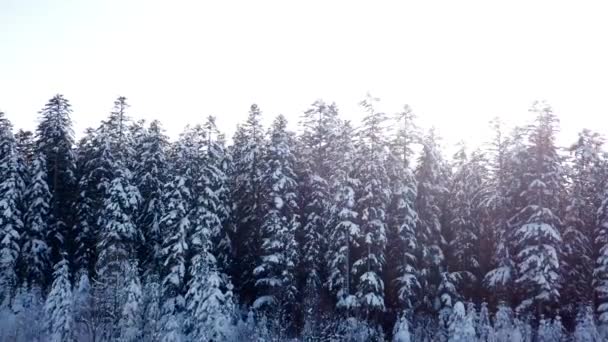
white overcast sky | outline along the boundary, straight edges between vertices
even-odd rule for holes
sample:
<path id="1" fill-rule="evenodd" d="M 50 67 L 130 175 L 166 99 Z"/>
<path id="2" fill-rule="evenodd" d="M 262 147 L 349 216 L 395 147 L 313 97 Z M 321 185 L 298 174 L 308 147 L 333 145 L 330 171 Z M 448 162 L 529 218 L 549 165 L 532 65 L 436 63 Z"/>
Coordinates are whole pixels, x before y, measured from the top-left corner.
<path id="1" fill-rule="evenodd" d="M 201 122 L 209 113 L 217 116 L 221 129 L 232 134 L 235 124 L 245 119 L 250 103 L 259 103 L 268 123 L 276 114 L 284 113 L 294 124 L 308 105 L 318 98 L 337 102 L 343 117 L 358 120 L 361 116 L 357 104 L 367 92 L 382 99 L 382 108 L 391 114 L 408 102 L 418 115 L 422 126 L 435 125 L 447 146 L 463 138 L 475 144 L 488 137 L 487 121 L 497 115 L 522 124 L 531 116 L 526 110 L 535 99 L 548 100 L 562 121 L 562 142 L 572 142 L 581 128 L 588 127 L 605 134 L 608 130 L 608 4 L 604 1 L 276 1 L 22 0 L 0 0 L 0 107 L 18 128 L 35 128 L 39 110 L 53 94 L 62 93 L 72 102 L 76 134 L 107 116 L 117 95 L 128 97 L 133 118 L 160 119 L 171 136 L 176 136 L 186 123 Z"/>

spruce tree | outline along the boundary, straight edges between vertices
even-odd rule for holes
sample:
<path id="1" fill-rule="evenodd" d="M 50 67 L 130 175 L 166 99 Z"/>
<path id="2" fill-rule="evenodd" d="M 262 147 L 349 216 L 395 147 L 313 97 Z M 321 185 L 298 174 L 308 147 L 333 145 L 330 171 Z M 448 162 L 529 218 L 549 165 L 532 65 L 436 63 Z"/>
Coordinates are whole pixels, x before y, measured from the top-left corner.
<path id="1" fill-rule="evenodd" d="M 192 227 L 191 217 L 192 205 L 192 182 L 191 171 L 188 166 L 189 161 L 188 157 L 191 152 L 183 139 L 177 142 L 175 159 L 173 164 L 174 174 L 165 186 L 163 192 L 163 200 L 164 206 L 163 215 L 160 221 L 160 231 L 164 237 L 162 245 L 162 256 L 164 261 L 162 266 L 161 279 L 161 323 L 161 341 L 182 341 L 184 337 L 184 323 L 185 299 L 187 280 L 186 275 L 188 267 L 189 247 L 189 238 Z"/>
<path id="2" fill-rule="evenodd" d="M 50 205 L 50 217 L 48 239 L 48 243 L 51 253 L 51 262 L 55 263 L 62 259 L 62 253 L 66 252 L 70 262 L 75 248 L 73 236 L 73 205 L 76 193 L 75 162 L 75 156 L 73 148 L 75 144 L 71 118 L 71 103 L 59 94 L 51 98 L 40 112 L 40 122 L 36 131 L 36 152 L 46 157 L 47 181 L 52 197 Z"/>
<path id="3" fill-rule="evenodd" d="M 420 247 L 416 234 L 416 224 L 418 217 L 415 208 L 415 204 L 417 193 L 417 183 L 411 168 L 414 144 L 418 138 L 417 129 L 413 121 L 415 117 L 410 107 L 406 105 L 403 110 L 395 116 L 394 121 L 398 128 L 395 133 L 390 145 L 390 153 L 387 160 L 387 166 L 391 187 L 391 199 L 387 214 L 388 219 L 387 232 L 387 264 L 386 269 L 387 305 L 393 308 L 402 307 L 412 309 L 420 288 L 418 277 L 419 261 L 417 257 Z"/>
<path id="4" fill-rule="evenodd" d="M 370 319 L 378 318 L 380 313 L 385 310 L 383 272 L 385 257 L 387 221 L 386 213 L 391 195 L 388 176 L 385 166 L 386 153 L 384 151 L 385 144 L 384 135 L 385 114 L 375 109 L 373 103 L 378 100 L 369 96 L 361 104 L 368 114 L 363 120 L 363 126 L 360 132 L 358 169 L 357 173 L 360 184 L 357 190 L 357 201 L 356 208 L 361 231 L 358 242 L 359 248 L 353 264 L 353 273 L 356 279 L 356 294 L 363 317 Z"/>
<path id="5" fill-rule="evenodd" d="M 23 164 L 18 152 L 11 125 L 0 111 L 0 308 L 7 308 L 18 286 L 17 264 L 20 251 L 20 240 L 23 234 L 22 207 L 23 194 L 25 185 L 23 179 Z"/>
<path id="6" fill-rule="evenodd" d="M 489 223 L 490 229 L 485 230 L 481 237 L 481 241 L 493 247 L 489 253 L 485 255 L 487 260 L 492 260 L 488 270 L 483 279 L 484 286 L 492 293 L 492 298 L 504 301 L 510 300 L 509 293 L 514 282 L 515 274 L 515 267 L 512 252 L 512 234 L 508 221 L 510 213 L 508 207 L 515 204 L 508 190 L 510 172 L 517 170 L 509 170 L 510 160 L 518 160 L 515 157 L 518 145 L 514 143 L 515 149 L 509 150 L 510 141 L 503 136 L 502 125 L 501 121 L 497 118 L 491 122 L 495 135 L 490 145 L 490 174 L 485 207 L 490 218 Z"/>
<path id="7" fill-rule="evenodd" d="M 260 257 L 254 270 L 258 295 L 253 304 L 254 308 L 264 309 L 271 313 L 276 311 L 279 321 L 289 324 L 288 318 L 294 315 L 293 311 L 297 293 L 296 284 L 297 247 L 295 237 L 299 224 L 298 220 L 297 185 L 294 169 L 295 163 L 291 133 L 287 131 L 287 122 L 284 116 L 280 115 L 273 122 L 269 134 L 270 138 L 266 149 L 265 168 L 262 178 L 265 202 L 261 230 L 262 244 L 260 250 Z"/>
<path id="8" fill-rule="evenodd" d="M 298 171 L 301 218 L 301 229 L 297 237 L 300 248 L 301 263 L 299 281 L 301 290 L 302 309 L 305 314 L 305 321 L 315 327 L 320 323 L 317 318 L 320 314 L 320 304 L 322 293 L 322 283 L 325 277 L 322 260 L 327 247 L 325 243 L 331 200 L 329 192 L 329 180 L 332 161 L 331 156 L 331 145 L 337 123 L 338 109 L 334 103 L 329 104 L 321 100 L 317 100 L 304 113 L 301 119 L 300 125 L 303 131 L 300 137 L 297 151 L 298 161 Z"/>
<path id="9" fill-rule="evenodd" d="M 38 286 L 44 289 L 49 283 L 48 275 L 50 267 L 49 262 L 50 253 L 46 240 L 50 210 L 51 194 L 48 187 L 47 181 L 46 158 L 39 154 L 32 162 L 30 170 L 30 182 L 25 195 L 27 208 L 25 213 L 24 240 L 22 255 L 23 271 L 23 280 L 29 284 Z"/>
<path id="10" fill-rule="evenodd" d="M 68 342 L 74 340 L 74 327 L 72 305 L 72 292 L 71 288 L 68 261 L 63 259 L 55 265 L 54 278 L 50 293 L 48 295 L 45 304 L 45 312 L 49 341 L 56 342 Z"/>
<path id="11" fill-rule="evenodd" d="M 419 253 L 420 266 L 419 271 L 419 280 L 424 290 L 421 294 L 420 303 L 425 310 L 433 312 L 446 305 L 451 306 L 453 300 L 447 292 L 445 298 L 441 298 L 440 287 L 445 291 L 454 287 L 449 284 L 452 277 L 446 273 L 444 249 L 446 244 L 441 223 L 441 207 L 447 192 L 444 164 L 439 152 L 434 131 L 430 131 L 422 142 L 423 148 L 419 158 L 416 173 L 418 184 L 416 203 L 416 208 L 419 219 L 417 227 L 417 237 L 421 247 Z"/>
<path id="12" fill-rule="evenodd" d="M 234 165 L 232 172 L 232 196 L 236 229 L 233 240 L 236 258 L 239 260 L 232 272 L 241 299 L 246 303 L 252 302 L 255 298 L 255 280 L 253 273 L 261 244 L 259 228 L 261 224 L 263 199 L 261 195 L 262 189 L 261 179 L 263 170 L 263 148 L 264 143 L 263 130 L 261 124 L 261 112 L 258 106 L 254 104 L 251 108 L 246 122 L 238 127 L 234 137 L 234 144 L 232 148 L 232 154 Z"/>
<path id="13" fill-rule="evenodd" d="M 559 257 L 560 251 L 561 236 L 560 232 L 561 220 L 558 215 L 560 193 L 562 189 L 562 171 L 560 167 L 560 161 L 554 143 L 557 119 L 548 105 L 541 103 L 535 103 L 531 110 L 536 114 L 536 122 L 530 127 L 527 164 L 529 167 L 522 180 L 525 185 L 525 189 L 522 196 L 526 206 L 511 219 L 516 227 L 515 235 L 517 252 L 516 259 L 518 274 L 516 282 L 522 292 L 522 297 L 519 306 L 521 310 L 535 310 L 538 315 L 543 314 L 556 306 L 560 298 L 560 261 Z"/>
<path id="14" fill-rule="evenodd" d="M 168 139 L 164 134 L 160 122 L 155 120 L 151 122 L 143 137 L 139 140 L 138 149 L 142 151 L 136 154 L 138 162 L 134 170 L 134 181 L 142 197 L 141 209 L 136 220 L 137 224 L 143 232 L 143 240 L 146 244 L 139 244 L 138 252 L 144 273 L 149 275 L 158 273 L 162 264 L 161 248 L 162 242 L 162 237 L 160 229 L 160 220 L 162 216 L 162 204 L 163 188 L 166 182 L 168 167 L 166 152 L 168 145 Z"/>
<path id="15" fill-rule="evenodd" d="M 579 304 L 591 302 L 593 298 L 592 283 L 594 247 L 593 239 L 596 214 L 601 202 L 601 193 L 597 189 L 602 189 L 605 183 L 605 178 L 602 172 L 602 165 L 603 161 L 601 157 L 603 141 L 597 133 L 586 130 L 580 132 L 578 141 L 569 148 L 572 156 L 572 166 L 569 170 L 569 178 L 571 182 L 568 193 L 568 200 L 563 214 L 564 220 L 563 239 L 561 260 L 563 272 L 562 301 L 562 313 L 566 313 L 568 318 L 574 319 Z"/>
<path id="16" fill-rule="evenodd" d="M 355 285 L 352 276 L 352 266 L 355 250 L 360 233 L 360 228 L 355 209 L 356 201 L 355 190 L 358 186 L 358 182 L 355 178 L 354 171 L 356 152 L 353 140 L 354 132 L 349 122 L 345 122 L 338 129 L 333 146 L 331 157 L 335 162 L 330 179 L 330 190 L 333 198 L 330 213 L 327 256 L 327 267 L 328 271 L 327 288 L 335 296 L 336 308 L 348 317 L 354 315 L 358 306 L 358 302 L 355 296 Z"/>

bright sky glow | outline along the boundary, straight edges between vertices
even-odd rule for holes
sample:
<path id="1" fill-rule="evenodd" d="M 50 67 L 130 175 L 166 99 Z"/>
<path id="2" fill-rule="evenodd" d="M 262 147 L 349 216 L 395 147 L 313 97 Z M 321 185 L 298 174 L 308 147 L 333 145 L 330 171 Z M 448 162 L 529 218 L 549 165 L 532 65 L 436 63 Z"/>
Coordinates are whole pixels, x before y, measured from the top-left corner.
<path id="1" fill-rule="evenodd" d="M 382 109 L 393 114 L 408 102 L 417 114 L 423 127 L 434 123 L 447 146 L 463 138 L 474 145 L 488 138 L 487 121 L 497 115 L 521 124 L 531 116 L 526 112 L 533 99 L 547 99 L 561 119 L 562 142 L 572 143 L 581 127 L 608 133 L 608 43 L 608 4 L 602 1 L 177 1 L 126 0 L 122 1 L 0 0 L 0 107 L 18 128 L 34 129 L 38 111 L 54 93 L 62 93 L 72 102 L 77 135 L 107 116 L 117 95 L 128 97 L 133 118 L 160 119 L 171 136 L 176 136 L 187 123 L 202 122 L 208 114 L 216 115 L 221 129 L 231 134 L 236 123 L 245 119 L 250 103 L 259 103 L 268 123 L 278 113 L 283 113 L 295 124 L 300 114 L 317 98 L 337 102 L 343 116 L 357 121 L 362 116 L 357 104 L 368 91 L 382 99 Z"/>

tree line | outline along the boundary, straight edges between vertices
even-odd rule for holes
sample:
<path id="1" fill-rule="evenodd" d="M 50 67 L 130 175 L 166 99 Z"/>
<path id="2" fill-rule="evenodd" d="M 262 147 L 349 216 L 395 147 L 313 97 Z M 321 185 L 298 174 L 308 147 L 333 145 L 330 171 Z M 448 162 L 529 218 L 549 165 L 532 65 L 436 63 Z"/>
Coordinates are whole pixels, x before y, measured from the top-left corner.
<path id="1" fill-rule="evenodd" d="M 340 117 L 337 106 L 317 99 L 299 118 L 297 133 L 289 130 L 286 118 L 279 114 L 268 128 L 262 127 L 262 110 L 254 104 L 229 143 L 211 115 L 203 123 L 187 127 L 174 142 L 167 137 L 159 121 L 131 120 L 126 98 L 118 97 L 109 116 L 96 128 L 88 128 L 77 142 L 71 125 L 72 107 L 66 98 L 57 94 L 42 108 L 36 132 L 16 130 L 0 111 L 0 322 L 0 341 L 212 341 L 255 340 L 356 341 L 360 340 L 431 341 L 563 341 L 569 334 L 578 341 L 597 341 L 608 337 L 608 164 L 601 134 L 584 129 L 571 146 L 557 147 L 558 119 L 548 104 L 536 101 L 530 108 L 530 122 L 507 132 L 498 118 L 490 123 L 494 139 L 471 151 L 462 143 L 451 158 L 444 157 L 436 131 L 420 129 L 409 105 L 392 116 L 377 109 L 379 100 L 368 95 L 360 104 L 366 116 L 356 125 Z"/>

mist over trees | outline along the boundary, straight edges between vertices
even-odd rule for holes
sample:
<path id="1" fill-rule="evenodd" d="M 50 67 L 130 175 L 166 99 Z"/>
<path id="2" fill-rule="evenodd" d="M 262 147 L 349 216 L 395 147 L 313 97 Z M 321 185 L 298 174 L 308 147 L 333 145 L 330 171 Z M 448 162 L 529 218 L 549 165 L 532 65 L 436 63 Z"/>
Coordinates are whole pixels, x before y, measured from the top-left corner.
<path id="1" fill-rule="evenodd" d="M 291 131 L 285 116 L 278 115 L 264 128 L 262 109 L 253 103 L 231 140 L 218 130 L 213 116 L 187 126 L 175 141 L 166 137 L 161 123 L 131 120 L 127 98 L 119 96 L 107 118 L 76 141 L 72 126 L 73 109 L 65 97 L 56 94 L 40 110 L 36 132 L 16 130 L 0 111 L 0 341 L 436 341 L 603 341 L 608 339 L 608 159 L 602 134 L 585 129 L 567 146 L 555 145 L 560 121 L 548 103 L 536 102 L 530 107 L 529 121 L 507 132 L 498 118 L 487 125 L 494 138 L 475 150 L 459 144 L 454 155 L 445 157 L 438 131 L 419 129 L 413 109 L 406 105 L 395 114 L 378 110 L 378 99 L 368 95 L 360 104 L 366 115 L 361 122 L 348 122 L 334 103 L 317 100 L 300 115 L 297 132 Z"/>

